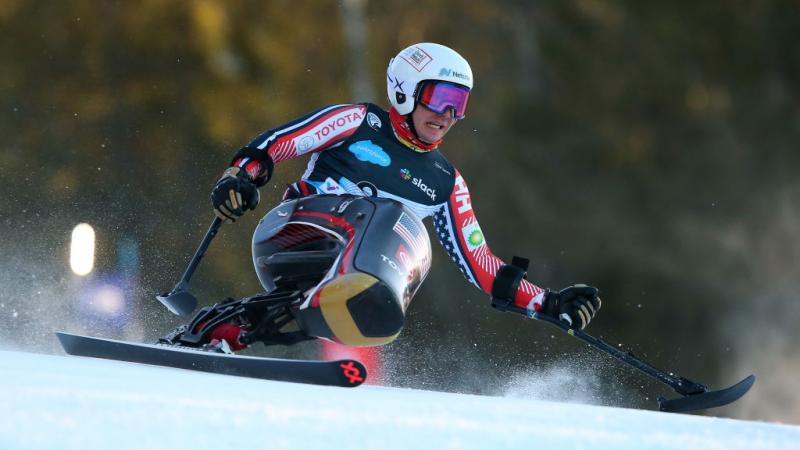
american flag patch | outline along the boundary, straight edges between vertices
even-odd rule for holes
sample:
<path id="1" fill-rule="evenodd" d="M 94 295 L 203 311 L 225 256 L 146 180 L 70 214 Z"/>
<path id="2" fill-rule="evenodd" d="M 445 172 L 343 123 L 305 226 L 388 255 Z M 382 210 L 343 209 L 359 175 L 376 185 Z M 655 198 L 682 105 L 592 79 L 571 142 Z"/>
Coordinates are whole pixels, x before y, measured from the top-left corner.
<path id="1" fill-rule="evenodd" d="M 417 47 L 412 47 L 407 49 L 399 56 L 403 59 L 408 63 L 416 70 L 420 73 L 426 65 L 432 61 L 432 57 L 422 49 Z"/>
<path id="2" fill-rule="evenodd" d="M 392 228 L 411 248 L 413 254 L 420 263 L 423 273 L 427 273 L 430 268 L 431 262 L 431 255 L 430 242 L 428 238 L 427 233 L 422 227 L 407 214 L 403 212 Z"/>

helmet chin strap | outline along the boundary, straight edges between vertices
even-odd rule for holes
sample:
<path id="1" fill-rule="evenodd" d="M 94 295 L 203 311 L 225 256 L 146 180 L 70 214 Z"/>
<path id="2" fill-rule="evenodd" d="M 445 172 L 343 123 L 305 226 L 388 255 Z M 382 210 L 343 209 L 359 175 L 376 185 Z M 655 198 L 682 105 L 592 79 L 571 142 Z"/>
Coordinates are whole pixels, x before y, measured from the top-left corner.
<path id="1" fill-rule="evenodd" d="M 403 116 L 398 113 L 394 107 L 389 110 L 390 120 L 395 135 L 403 144 L 412 149 L 419 152 L 428 152 L 436 149 L 443 141 L 441 139 L 431 143 L 426 143 L 419 138 L 414 129 L 413 122 L 411 118 L 411 114 Z"/>

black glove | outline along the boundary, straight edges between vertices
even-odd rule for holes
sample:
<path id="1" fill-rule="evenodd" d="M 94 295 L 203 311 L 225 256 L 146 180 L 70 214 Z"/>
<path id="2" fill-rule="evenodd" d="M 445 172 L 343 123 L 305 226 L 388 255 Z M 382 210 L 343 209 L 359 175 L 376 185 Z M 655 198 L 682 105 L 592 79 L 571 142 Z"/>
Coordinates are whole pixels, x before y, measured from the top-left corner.
<path id="1" fill-rule="evenodd" d="M 558 292 L 547 291 L 545 298 L 539 313 L 561 320 L 568 322 L 572 328 L 583 329 L 589 324 L 590 320 L 594 317 L 601 306 L 601 301 L 599 297 L 597 288 L 581 284 L 577 284 L 566 288 Z"/>
<path id="2" fill-rule="evenodd" d="M 225 222 L 234 222 L 243 215 L 244 211 L 255 209 L 259 202 L 260 196 L 258 189 L 247 171 L 237 167 L 229 167 L 217 182 L 211 193 L 211 202 L 214 209 L 214 214 Z"/>

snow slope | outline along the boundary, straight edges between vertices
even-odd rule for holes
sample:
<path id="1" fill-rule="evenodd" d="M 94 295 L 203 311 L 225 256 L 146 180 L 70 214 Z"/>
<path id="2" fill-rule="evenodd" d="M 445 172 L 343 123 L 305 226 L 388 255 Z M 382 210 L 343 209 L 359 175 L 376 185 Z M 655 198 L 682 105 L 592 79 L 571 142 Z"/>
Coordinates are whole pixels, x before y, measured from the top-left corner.
<path id="1" fill-rule="evenodd" d="M 517 399 L 475 396 L 368 386 L 352 389 L 322 387 L 248 379 L 95 359 L 0 351 L 0 449 L 81 449 L 281 449 L 436 449 L 569 448 L 616 449 L 800 449 L 800 427 L 647 411 Z"/>

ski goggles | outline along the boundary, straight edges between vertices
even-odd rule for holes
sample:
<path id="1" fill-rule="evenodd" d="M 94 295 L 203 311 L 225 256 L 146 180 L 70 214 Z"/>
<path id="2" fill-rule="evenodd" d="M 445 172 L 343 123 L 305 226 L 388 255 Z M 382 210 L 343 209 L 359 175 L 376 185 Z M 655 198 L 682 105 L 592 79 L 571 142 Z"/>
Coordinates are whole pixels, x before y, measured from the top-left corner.
<path id="1" fill-rule="evenodd" d="M 470 93 L 470 89 L 463 86 L 445 82 L 425 82 L 422 87 L 418 95 L 417 102 L 437 113 L 442 114 L 446 112 L 448 108 L 453 108 L 454 119 L 464 119 L 465 113 Z"/>

